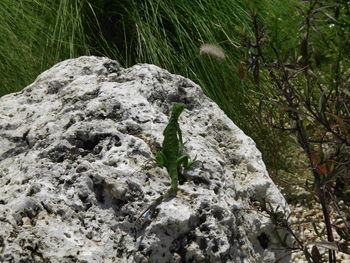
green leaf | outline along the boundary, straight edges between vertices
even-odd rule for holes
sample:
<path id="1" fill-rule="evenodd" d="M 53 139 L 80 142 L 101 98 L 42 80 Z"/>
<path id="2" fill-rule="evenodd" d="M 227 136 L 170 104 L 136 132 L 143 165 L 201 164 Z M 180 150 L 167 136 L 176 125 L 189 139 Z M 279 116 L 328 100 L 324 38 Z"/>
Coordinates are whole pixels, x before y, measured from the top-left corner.
<path id="1" fill-rule="evenodd" d="M 316 222 L 313 222 L 311 223 L 313 228 L 315 232 L 318 237 L 322 237 L 321 236 L 319 232 L 315 223 Z"/>
<path id="2" fill-rule="evenodd" d="M 322 92 L 319 99 L 319 109 L 320 115 L 323 120 L 326 120 L 325 113 L 326 100 L 323 92 Z"/>
<path id="3" fill-rule="evenodd" d="M 325 177 L 325 183 L 329 182 L 334 179 L 339 175 L 343 173 L 347 170 L 347 167 L 343 165 L 339 167 L 340 168 L 335 169 Z"/>

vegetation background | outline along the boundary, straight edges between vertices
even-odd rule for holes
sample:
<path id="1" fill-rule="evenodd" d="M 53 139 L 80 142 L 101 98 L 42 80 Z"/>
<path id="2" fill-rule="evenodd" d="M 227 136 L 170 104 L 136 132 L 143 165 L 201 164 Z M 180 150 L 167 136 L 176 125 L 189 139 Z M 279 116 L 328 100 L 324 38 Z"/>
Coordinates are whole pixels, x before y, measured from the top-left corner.
<path id="1" fill-rule="evenodd" d="M 237 66 L 241 64 L 240 37 L 236 30 L 251 31 L 250 18 L 247 9 L 248 3 L 253 4 L 259 11 L 264 22 L 272 28 L 283 31 L 285 35 L 294 35 L 297 39 L 297 16 L 292 16 L 296 1 L 285 0 L 277 1 L 272 0 L 256 1 L 237 0 L 233 1 L 222 0 L 212 1 L 196 0 L 192 1 L 150 0 L 139 1 L 135 0 L 60 0 L 1 0 L 0 5 L 0 79 L 0 96 L 20 90 L 34 81 L 39 74 L 62 60 L 83 55 L 106 56 L 119 61 L 124 68 L 139 63 L 151 63 L 191 79 L 200 84 L 206 94 L 220 105 L 229 117 L 257 142 L 259 148 L 262 152 L 269 167 L 276 166 L 278 158 L 276 147 L 280 148 L 281 143 L 271 139 L 271 132 L 260 126 L 256 113 L 252 113 L 251 105 L 253 103 L 250 92 L 237 74 Z M 200 46 L 205 43 L 218 44 L 225 51 L 225 60 L 199 54 Z"/>
<path id="2" fill-rule="evenodd" d="M 332 76 L 327 73 L 329 68 L 321 68 L 319 76 L 333 80 L 347 70 L 348 56 L 338 46 L 338 42 L 345 47 L 349 42 L 349 30 L 337 31 L 329 26 L 339 24 L 349 26 L 349 20 L 345 19 L 339 22 L 338 17 L 327 14 L 334 20 L 332 24 L 328 23 L 315 31 L 322 38 L 331 40 L 331 45 L 321 45 L 308 32 L 305 38 L 305 28 L 311 28 L 311 22 L 324 19 L 311 16 L 310 5 L 315 9 L 332 8 L 336 5 L 345 4 L 342 10 L 347 16 L 349 1 L 337 0 L 324 1 L 310 0 L 218 0 L 214 1 L 196 0 L 59 0 L 0 0 L 0 96 L 20 90 L 34 81 L 38 74 L 65 59 L 86 55 L 105 56 L 118 61 L 124 67 L 129 67 L 137 63 L 151 63 L 191 79 L 198 83 L 209 97 L 214 100 L 237 125 L 257 143 L 271 176 L 284 192 L 289 204 L 302 203 L 313 209 L 312 202 L 319 201 L 319 197 L 315 192 L 315 183 L 312 171 L 327 161 L 305 151 L 304 146 L 300 147 L 300 137 L 282 129 L 276 129 L 272 123 L 264 119 L 268 113 L 262 110 L 262 98 L 269 96 L 277 99 L 282 94 L 270 92 L 278 83 L 271 78 L 271 72 L 287 61 L 292 66 L 300 65 L 300 58 L 306 60 L 305 49 L 316 51 L 311 62 L 336 60 L 339 68 Z M 301 242 L 296 249 L 303 251 L 307 262 L 320 262 L 315 255 L 317 249 L 309 253 Z M 336 113 L 343 123 L 338 125 L 348 138 L 349 119 Z M 298 83 L 306 80 L 307 86 L 314 81 L 304 67 L 295 70 L 304 74 Z M 273 112 L 274 120 L 284 124 L 289 121 L 279 116 L 280 107 Z M 258 49 L 262 48 L 265 42 L 273 43 L 260 54 Z M 202 49 L 207 42 L 214 45 L 212 50 Z M 349 178 L 349 162 L 345 160 L 345 173 Z M 276 76 L 285 76 L 285 66 Z M 327 238 L 316 229 L 315 236 Z M 278 103 L 288 104 L 288 100 L 278 100 Z M 349 243 L 349 233 L 342 239 Z M 317 91 L 315 97 L 322 98 L 322 93 Z M 276 216 L 273 211 L 267 209 L 271 216 Z M 318 169 L 322 176 L 326 169 Z M 307 39 L 312 45 L 307 45 L 303 39 Z M 274 58 L 269 63 L 264 58 Z M 310 27 L 304 27 L 306 19 Z M 277 101 L 267 100 L 271 105 Z M 215 56 L 215 47 L 220 54 Z M 312 156 L 311 165 L 307 159 Z M 283 107 L 283 113 L 289 112 Z"/>

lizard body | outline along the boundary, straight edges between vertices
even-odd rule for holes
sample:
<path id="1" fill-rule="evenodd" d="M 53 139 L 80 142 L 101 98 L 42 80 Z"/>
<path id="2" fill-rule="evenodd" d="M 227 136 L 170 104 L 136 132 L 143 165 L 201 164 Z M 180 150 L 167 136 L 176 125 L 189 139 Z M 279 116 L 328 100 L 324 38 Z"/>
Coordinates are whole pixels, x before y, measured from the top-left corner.
<path id="1" fill-rule="evenodd" d="M 178 188 L 179 172 L 179 167 L 182 165 L 185 169 L 190 167 L 194 163 L 189 160 L 189 155 L 181 155 L 181 148 L 183 147 L 183 143 L 181 130 L 179 126 L 178 120 L 181 113 L 183 112 L 185 105 L 181 103 L 175 103 L 173 106 L 171 115 L 168 124 L 163 132 L 164 139 L 162 145 L 162 151 L 156 153 L 155 161 L 159 167 L 165 167 L 171 179 L 171 187 L 162 195 L 153 201 L 150 206 L 145 209 L 137 219 L 136 222 L 150 209 L 155 209 L 161 202 L 172 194 L 177 192 Z"/>

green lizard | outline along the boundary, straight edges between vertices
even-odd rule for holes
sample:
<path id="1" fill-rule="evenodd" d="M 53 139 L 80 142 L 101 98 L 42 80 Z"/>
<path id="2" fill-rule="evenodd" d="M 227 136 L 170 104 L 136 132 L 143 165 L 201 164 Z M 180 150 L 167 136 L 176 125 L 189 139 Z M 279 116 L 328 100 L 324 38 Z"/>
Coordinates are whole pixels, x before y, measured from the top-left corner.
<path id="1" fill-rule="evenodd" d="M 135 222 L 137 222 L 147 211 L 151 209 L 155 209 L 161 202 L 172 194 L 177 192 L 178 188 L 179 174 L 179 168 L 181 165 L 186 169 L 190 167 L 195 161 L 189 161 L 189 155 L 181 155 L 181 148 L 183 147 L 183 143 L 181 130 L 178 123 L 178 119 L 181 113 L 183 112 L 185 105 L 181 103 L 176 103 L 173 105 L 172 112 L 168 124 L 162 133 L 164 137 L 162 147 L 162 151 L 156 153 L 155 161 L 159 167 L 165 167 L 171 179 L 171 187 L 162 195 L 153 201 L 149 207 L 144 210 Z"/>

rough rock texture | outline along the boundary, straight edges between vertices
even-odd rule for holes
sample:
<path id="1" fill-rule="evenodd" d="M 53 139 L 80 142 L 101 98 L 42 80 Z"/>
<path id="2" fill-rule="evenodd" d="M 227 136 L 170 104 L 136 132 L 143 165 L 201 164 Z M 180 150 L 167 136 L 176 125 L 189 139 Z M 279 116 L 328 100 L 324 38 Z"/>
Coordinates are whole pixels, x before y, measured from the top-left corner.
<path id="1" fill-rule="evenodd" d="M 284 199 L 270 179 L 254 142 L 229 120 L 216 104 L 205 96 L 198 85 L 187 79 L 152 65 L 139 64 L 127 69 L 121 68 L 118 63 L 107 58 L 81 57 L 61 62 L 39 76 L 34 83 L 20 92 L 2 97 L 0 103 L 0 262 L 224 262 L 273 262 L 285 254 L 275 243 L 272 233 L 273 226 L 266 215 L 252 206 L 252 202 L 264 198 L 275 206 L 288 209 Z M 160 148 L 163 139 L 162 132 L 167 123 L 171 107 L 174 102 L 183 102 L 187 106 L 179 120 L 183 133 L 186 153 L 200 161 L 192 168 L 182 173 L 191 180 L 181 183 L 178 196 L 165 200 L 155 211 L 146 214 L 136 226 L 133 221 L 151 201 L 169 188 L 170 180 L 165 169 L 157 167 L 150 160 Z"/>

